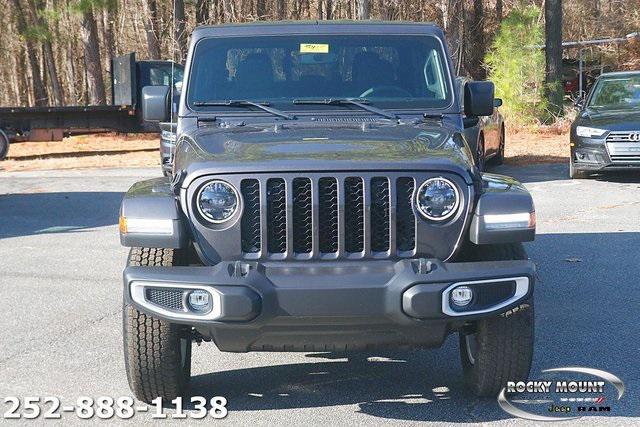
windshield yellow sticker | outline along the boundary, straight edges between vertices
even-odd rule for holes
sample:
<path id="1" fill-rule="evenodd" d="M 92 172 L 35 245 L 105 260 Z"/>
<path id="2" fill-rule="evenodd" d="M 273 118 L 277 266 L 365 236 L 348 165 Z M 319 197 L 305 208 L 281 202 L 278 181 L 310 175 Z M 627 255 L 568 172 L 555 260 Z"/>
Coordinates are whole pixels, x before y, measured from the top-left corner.
<path id="1" fill-rule="evenodd" d="M 329 53 L 329 46 L 328 44 L 306 43 L 301 43 L 300 46 L 300 53 Z"/>

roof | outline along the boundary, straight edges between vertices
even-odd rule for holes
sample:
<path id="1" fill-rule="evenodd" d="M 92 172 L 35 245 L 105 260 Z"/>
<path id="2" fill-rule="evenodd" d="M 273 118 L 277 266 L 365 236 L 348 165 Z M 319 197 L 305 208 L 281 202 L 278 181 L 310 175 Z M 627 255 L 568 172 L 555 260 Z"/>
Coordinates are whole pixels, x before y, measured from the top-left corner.
<path id="1" fill-rule="evenodd" d="M 277 35 L 290 34 L 308 35 L 329 34 L 427 34 L 434 35 L 444 38 L 442 30 L 436 25 L 432 23 L 423 23 L 400 21 L 375 21 L 371 20 L 357 21 L 340 20 L 324 21 L 262 21 L 247 23 L 240 23 L 204 26 L 197 27 L 191 36 L 195 39 L 206 37 L 225 36 Z"/>
<path id="2" fill-rule="evenodd" d="M 636 75 L 640 75 L 640 70 L 636 70 L 632 71 L 622 71 L 612 72 L 602 73 L 599 78 L 616 77 L 620 77 L 629 75 L 630 76 Z"/>

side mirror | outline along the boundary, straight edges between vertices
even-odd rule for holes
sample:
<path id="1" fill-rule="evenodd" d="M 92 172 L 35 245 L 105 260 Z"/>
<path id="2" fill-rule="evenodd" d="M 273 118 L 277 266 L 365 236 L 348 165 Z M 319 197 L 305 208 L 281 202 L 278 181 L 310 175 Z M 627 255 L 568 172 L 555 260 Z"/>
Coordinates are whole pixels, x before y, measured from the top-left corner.
<path id="1" fill-rule="evenodd" d="M 161 122 L 169 120 L 169 86 L 146 86 L 142 88 L 142 117 L 144 121 L 151 122 Z"/>
<path id="2" fill-rule="evenodd" d="M 495 98 L 494 101 L 494 107 L 497 108 L 502 106 L 503 104 L 503 102 L 501 98 Z"/>
<path id="3" fill-rule="evenodd" d="M 575 100 L 574 105 L 577 109 L 582 110 L 584 106 L 584 98 L 581 96 Z"/>
<path id="4" fill-rule="evenodd" d="M 464 112 L 467 117 L 480 116 L 489 116 L 493 114 L 494 108 L 494 86 L 493 82 L 487 81 L 471 81 L 466 83 L 464 93 Z"/>

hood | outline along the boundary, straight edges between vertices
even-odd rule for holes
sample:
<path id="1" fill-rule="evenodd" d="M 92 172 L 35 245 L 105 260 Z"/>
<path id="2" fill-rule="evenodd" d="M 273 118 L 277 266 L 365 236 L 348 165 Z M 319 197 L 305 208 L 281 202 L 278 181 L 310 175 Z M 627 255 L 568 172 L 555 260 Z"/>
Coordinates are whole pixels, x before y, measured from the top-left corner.
<path id="1" fill-rule="evenodd" d="M 328 126 L 311 122 L 281 125 L 259 126 L 239 126 L 231 128 L 203 127 L 183 134 L 177 148 L 176 167 L 190 174 L 249 172 L 360 170 L 443 170 L 456 172 L 466 177 L 472 166 L 471 154 L 458 133 L 443 125 L 422 123 L 402 124 L 353 123 Z"/>
<path id="2" fill-rule="evenodd" d="M 600 110 L 588 108 L 580 114 L 578 125 L 582 125 L 616 131 L 623 131 L 640 130 L 640 110 L 636 109 L 620 110 Z"/>

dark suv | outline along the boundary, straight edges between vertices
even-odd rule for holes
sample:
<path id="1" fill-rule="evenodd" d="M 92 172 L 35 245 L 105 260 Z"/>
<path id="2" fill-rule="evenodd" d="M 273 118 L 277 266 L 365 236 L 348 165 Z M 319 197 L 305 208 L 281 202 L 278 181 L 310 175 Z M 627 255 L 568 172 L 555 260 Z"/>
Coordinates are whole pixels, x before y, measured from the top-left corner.
<path id="1" fill-rule="evenodd" d="M 172 176 L 135 183 L 123 199 L 120 215 L 121 243 L 132 248 L 124 274 L 124 337 L 126 368 L 131 387 L 137 397 L 148 402 L 158 396 L 169 399 L 183 393 L 190 377 L 192 342 L 212 341 L 221 351 L 351 351 L 378 348 L 425 348 L 441 346 L 448 334 L 458 333 L 463 371 L 470 389 L 479 395 L 495 395 L 509 381 L 526 379 L 532 359 L 534 265 L 528 260 L 521 242 L 535 238 L 535 213 L 531 195 L 514 179 L 479 172 L 463 134 L 465 123 L 494 112 L 493 85 L 489 82 L 469 82 L 458 91 L 442 31 L 433 25 L 393 23 L 342 23 L 239 24 L 198 28 L 193 32 L 179 107 Z M 169 114 L 167 87 L 144 87 L 145 119 L 166 121 Z"/>

